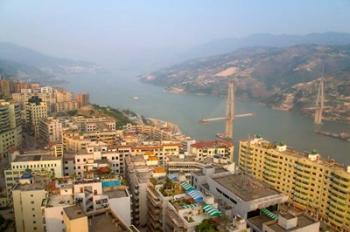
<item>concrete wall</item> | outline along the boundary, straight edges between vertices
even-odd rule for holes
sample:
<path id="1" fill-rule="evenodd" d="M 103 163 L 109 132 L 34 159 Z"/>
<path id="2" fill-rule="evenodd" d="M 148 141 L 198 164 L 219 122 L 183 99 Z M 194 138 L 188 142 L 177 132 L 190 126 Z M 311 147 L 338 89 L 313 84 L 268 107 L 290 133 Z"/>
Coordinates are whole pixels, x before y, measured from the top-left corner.
<path id="1" fill-rule="evenodd" d="M 113 198 L 109 199 L 109 204 L 111 211 L 117 215 L 127 226 L 130 226 L 131 224 L 131 201 L 130 196 L 126 196 L 128 197 Z"/>

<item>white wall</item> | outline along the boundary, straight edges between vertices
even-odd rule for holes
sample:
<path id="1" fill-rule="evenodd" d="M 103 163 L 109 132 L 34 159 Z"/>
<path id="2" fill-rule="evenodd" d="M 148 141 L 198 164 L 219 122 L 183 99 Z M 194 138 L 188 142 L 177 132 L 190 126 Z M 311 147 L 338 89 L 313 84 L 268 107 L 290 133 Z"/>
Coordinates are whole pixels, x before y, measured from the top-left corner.
<path id="1" fill-rule="evenodd" d="M 63 212 L 63 208 L 68 206 L 55 206 L 57 207 L 53 207 L 45 208 L 45 212 L 44 213 L 46 224 L 46 228 L 47 232 L 51 232 L 62 231 L 65 227 L 64 223 L 62 223 L 63 219 L 63 214 L 60 213 Z"/>
<path id="2" fill-rule="evenodd" d="M 127 226 L 130 226 L 131 224 L 131 201 L 130 196 L 126 196 L 128 197 L 113 198 L 109 199 L 109 204 L 111 211 L 115 213 Z"/>

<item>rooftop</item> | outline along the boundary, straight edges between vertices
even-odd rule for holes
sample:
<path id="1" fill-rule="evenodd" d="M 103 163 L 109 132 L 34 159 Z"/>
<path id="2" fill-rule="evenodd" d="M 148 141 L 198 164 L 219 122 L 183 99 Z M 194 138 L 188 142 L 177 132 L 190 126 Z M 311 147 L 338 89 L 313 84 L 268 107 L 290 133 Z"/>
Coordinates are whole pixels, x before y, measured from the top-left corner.
<path id="1" fill-rule="evenodd" d="M 31 178 L 31 183 L 25 184 L 17 184 L 14 188 L 14 190 L 27 191 L 44 190 L 46 190 L 48 179 L 44 177 L 35 176 L 32 180 Z"/>
<path id="2" fill-rule="evenodd" d="M 302 159 L 307 159 L 311 161 L 309 158 L 310 153 L 306 152 L 301 152 L 293 149 L 284 144 L 280 144 L 271 142 L 262 138 L 254 138 L 256 139 L 252 139 L 242 140 L 242 142 L 246 142 L 244 143 L 250 142 L 252 147 L 253 146 L 257 146 L 262 147 L 266 149 L 277 149 L 279 145 L 280 146 L 286 146 L 286 150 L 280 151 L 281 153 L 286 155 L 291 156 Z M 347 167 L 345 167 L 339 163 L 334 160 L 330 159 L 324 159 L 321 155 L 315 160 L 311 162 L 316 162 L 326 166 L 331 166 L 343 170 Z"/>
<path id="3" fill-rule="evenodd" d="M 290 229 L 286 229 L 279 225 L 277 221 L 272 221 L 265 224 L 267 226 L 273 230 L 273 231 L 277 232 L 281 232 L 294 231 L 298 229 L 300 229 L 318 222 L 303 214 L 301 215 L 297 216 L 298 220 L 297 226 Z M 286 216 L 284 215 L 283 215 L 284 217 Z"/>
<path id="4" fill-rule="evenodd" d="M 70 205 L 74 203 L 74 200 L 73 195 L 66 195 L 54 194 L 50 194 L 48 198 L 47 205 L 47 207 L 53 206 L 52 207 L 56 206 L 65 205 Z"/>
<path id="5" fill-rule="evenodd" d="M 272 219 L 264 215 L 258 215 L 260 216 L 256 216 L 248 219 L 248 223 L 252 224 L 253 225 L 257 228 L 261 230 L 262 232 L 263 224 L 271 221 Z"/>
<path id="6" fill-rule="evenodd" d="M 39 161 L 56 160 L 60 160 L 60 158 L 53 156 L 50 152 L 46 151 L 34 151 L 30 153 L 26 153 L 18 155 L 17 155 L 14 161 L 12 162 L 22 162 L 35 161 Z"/>
<path id="7" fill-rule="evenodd" d="M 113 198 L 117 198 L 128 197 L 129 195 L 126 189 L 115 189 L 108 191 L 104 191 L 103 194 L 107 195 L 110 199 Z"/>
<path id="8" fill-rule="evenodd" d="M 70 220 L 72 220 L 84 217 L 86 216 L 84 212 L 83 212 L 79 206 L 75 205 L 74 205 L 72 206 L 71 206 L 63 208 L 64 211 L 67 216 Z"/>
<path id="9" fill-rule="evenodd" d="M 279 193 L 266 184 L 254 178 L 244 174 L 232 174 L 218 177 L 214 177 L 213 180 L 240 198 L 245 201 L 251 201 L 257 199 L 271 196 L 280 194 Z"/>
<path id="10" fill-rule="evenodd" d="M 111 232 L 122 232 L 129 231 L 129 228 L 122 223 L 119 219 L 109 212 L 108 212 L 100 214 L 94 215 L 89 219 L 91 220 L 89 224 L 90 226 L 89 231 L 94 232 L 106 231 Z"/>

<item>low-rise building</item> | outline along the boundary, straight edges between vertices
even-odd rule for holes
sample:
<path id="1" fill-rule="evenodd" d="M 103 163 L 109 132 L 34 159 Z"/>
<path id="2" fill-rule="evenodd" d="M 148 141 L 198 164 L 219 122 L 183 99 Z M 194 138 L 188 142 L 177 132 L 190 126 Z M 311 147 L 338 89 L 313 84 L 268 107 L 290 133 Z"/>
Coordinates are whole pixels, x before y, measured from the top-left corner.
<path id="1" fill-rule="evenodd" d="M 111 210 L 106 210 L 103 212 L 90 215 L 85 214 L 80 207 L 76 206 L 71 206 L 70 207 L 66 207 L 63 211 L 65 230 L 67 232 L 98 232 L 102 231 L 121 232 L 128 232 L 126 231 L 135 232 L 139 231 L 133 226 L 128 226 L 123 223 L 118 216 L 114 214 Z"/>
<path id="2" fill-rule="evenodd" d="M 264 210 L 273 212 L 277 211 L 278 206 L 288 201 L 288 196 L 273 189 L 272 187 L 257 179 L 242 173 L 232 173 L 222 170 L 216 171 L 215 167 L 208 167 L 199 172 L 194 172 L 191 181 L 192 184 L 204 192 L 208 192 L 214 195 L 214 196 L 219 202 L 219 208 L 232 216 L 230 217 L 238 216 L 247 220 L 249 226 L 250 224 L 250 218 L 261 215 Z"/>
<path id="3" fill-rule="evenodd" d="M 149 183 L 147 190 L 148 206 L 148 221 L 147 225 L 149 231 L 197 231 L 202 226 L 204 227 L 210 225 L 213 231 L 234 232 L 238 232 L 249 231 L 246 223 L 244 219 L 235 219 L 231 221 L 228 221 L 226 216 L 218 210 L 218 204 L 212 195 L 201 192 L 197 190 L 187 182 L 185 176 L 180 176 L 179 179 L 167 179 L 164 181 L 153 181 L 153 183 Z"/>
<path id="4" fill-rule="evenodd" d="M 6 187 L 7 191 L 8 199 L 11 200 L 11 191 L 23 174 L 24 172 L 29 171 L 36 175 L 42 175 L 50 177 L 62 177 L 63 175 L 62 159 L 53 155 L 50 151 L 36 150 L 38 151 L 33 151 L 21 154 L 18 152 L 14 152 L 11 157 L 10 169 L 4 170 Z"/>
<path id="5" fill-rule="evenodd" d="M 233 160 L 234 147 L 232 142 L 221 140 L 214 140 L 212 141 L 199 141 L 194 143 L 190 145 L 189 153 L 192 155 L 196 156 L 197 160 L 204 160 L 208 158 L 212 158 L 217 157 L 226 158 L 227 160 L 232 162 Z"/>

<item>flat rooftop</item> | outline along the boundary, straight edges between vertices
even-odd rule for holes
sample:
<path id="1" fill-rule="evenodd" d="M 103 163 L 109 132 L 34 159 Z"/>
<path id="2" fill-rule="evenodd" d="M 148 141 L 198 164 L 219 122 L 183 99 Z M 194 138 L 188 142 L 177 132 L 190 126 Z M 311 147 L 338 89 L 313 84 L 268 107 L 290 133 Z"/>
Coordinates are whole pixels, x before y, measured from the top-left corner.
<path id="1" fill-rule="evenodd" d="M 18 183 L 14 188 L 14 190 L 28 191 L 41 190 L 45 190 L 47 186 L 48 180 L 46 177 L 42 177 L 36 176 L 31 180 L 33 182 L 31 183 L 26 183 L 22 184 Z"/>
<path id="2" fill-rule="evenodd" d="M 39 161 L 56 160 L 60 160 L 60 158 L 54 156 L 46 153 L 47 154 L 24 154 L 16 156 L 15 160 L 12 162 L 22 162 L 35 161 Z"/>
<path id="3" fill-rule="evenodd" d="M 74 205 L 72 206 L 71 206 L 63 208 L 64 211 L 67 216 L 70 220 L 72 220 L 84 217 L 86 216 L 84 212 L 83 212 L 79 206 L 75 205 Z"/>
<path id="4" fill-rule="evenodd" d="M 241 174 L 232 174 L 219 177 L 214 177 L 213 180 L 240 198 L 245 201 L 251 201 L 257 199 L 271 196 L 281 194 L 269 186 L 261 181 L 247 175 L 239 173 Z"/>
<path id="5" fill-rule="evenodd" d="M 46 184 L 39 182 L 34 182 L 36 183 L 26 184 L 19 184 L 15 186 L 14 190 L 28 191 L 41 190 L 45 190 L 46 186 Z"/>
<path id="6" fill-rule="evenodd" d="M 286 229 L 280 226 L 277 221 L 274 221 L 270 223 L 267 223 L 266 226 L 267 226 L 273 230 L 273 231 L 277 232 L 281 232 L 294 231 L 298 229 L 300 229 L 318 222 L 314 220 L 305 215 L 300 215 L 296 218 L 298 218 L 298 221 L 297 226 L 290 229 Z M 283 216 L 285 216 L 284 214 Z"/>
<path id="7" fill-rule="evenodd" d="M 241 140 L 241 141 L 246 143 L 250 141 L 252 142 L 252 141 L 255 143 L 250 143 L 252 147 L 256 146 L 265 148 L 266 149 L 277 149 L 278 144 L 276 143 L 271 142 L 262 138 L 259 139 L 259 140 L 255 142 L 254 141 L 256 139 L 246 140 Z M 320 155 L 318 159 L 312 162 L 320 163 L 326 166 L 329 166 L 341 169 L 342 170 L 346 170 L 345 166 L 339 163 L 334 160 L 325 159 L 321 154 L 317 154 Z M 305 152 L 298 151 L 286 145 L 287 149 L 285 151 L 281 151 L 281 154 L 286 154 L 284 155 L 292 156 L 297 158 L 301 158 L 308 159 L 309 153 Z"/>
<path id="8" fill-rule="evenodd" d="M 98 214 L 91 217 L 90 220 L 91 220 L 89 231 L 92 232 L 108 231 L 109 232 L 122 232 L 129 231 L 128 227 L 127 227 L 119 220 L 110 213 L 101 213 L 103 214 Z"/>
<path id="9" fill-rule="evenodd" d="M 47 205 L 52 206 L 68 205 L 72 205 L 74 202 L 74 200 L 73 195 L 64 195 L 56 194 L 52 194 L 50 195 L 48 200 Z"/>
<path id="10" fill-rule="evenodd" d="M 264 215 L 259 215 L 261 216 L 256 216 L 248 219 L 247 222 L 249 224 L 254 227 L 255 227 L 261 231 L 262 231 L 263 227 L 263 224 L 266 223 L 271 222 L 272 220 L 272 219 Z"/>
<path id="11" fill-rule="evenodd" d="M 127 197 L 129 196 L 126 190 L 116 189 L 115 190 L 105 191 L 102 193 L 108 196 L 110 198 L 118 198 Z"/>

